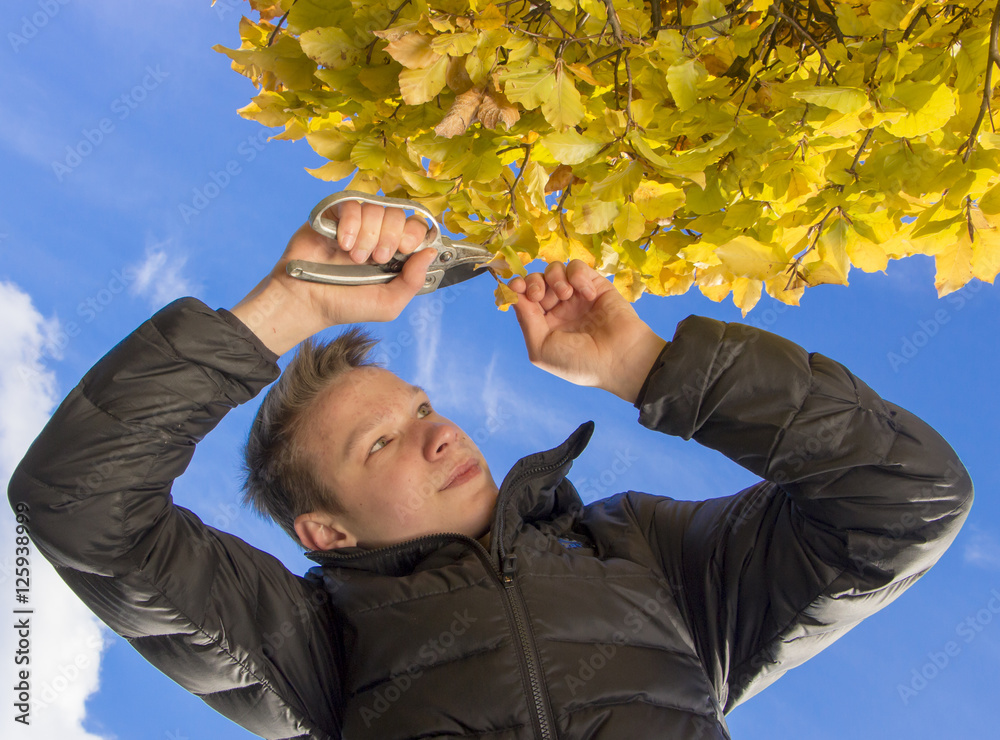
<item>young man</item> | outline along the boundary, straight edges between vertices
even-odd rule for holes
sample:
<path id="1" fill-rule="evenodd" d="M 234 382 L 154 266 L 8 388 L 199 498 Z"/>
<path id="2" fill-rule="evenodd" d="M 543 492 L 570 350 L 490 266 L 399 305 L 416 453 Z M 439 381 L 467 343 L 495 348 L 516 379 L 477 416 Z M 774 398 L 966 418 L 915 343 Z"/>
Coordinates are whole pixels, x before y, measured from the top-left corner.
<path id="1" fill-rule="evenodd" d="M 287 260 L 362 262 L 414 251 L 426 228 L 397 211 L 353 204 L 341 210 L 339 245 L 300 228 L 271 274 L 229 313 L 186 298 L 162 310 L 103 358 L 61 405 L 12 478 L 11 502 L 28 504 L 34 541 L 84 601 L 153 664 L 227 716 L 266 738 L 441 738 L 514 739 L 728 738 L 724 714 L 899 595 L 936 561 L 955 537 L 971 506 L 972 486 L 957 456 L 930 427 L 879 397 L 841 365 L 765 332 L 696 317 L 683 320 L 669 344 L 647 327 L 608 282 L 578 261 L 511 281 L 520 298 L 515 310 L 533 363 L 574 383 L 603 388 L 638 407 L 642 425 L 716 448 L 765 480 L 734 496 L 694 503 L 630 491 L 584 507 L 565 475 L 593 431 L 588 422 L 557 448 L 521 459 L 498 487 L 480 451 L 460 429 L 436 413 L 423 391 L 366 362 L 366 341 L 352 334 L 331 348 L 307 347 L 262 405 L 248 445 L 248 497 L 302 543 L 319 566 L 300 578 L 277 561 L 172 504 L 169 491 L 201 440 L 231 407 L 249 400 L 278 375 L 275 358 L 329 325 L 394 319 L 420 288 L 431 254 L 417 252 L 399 277 L 384 286 L 336 287 L 293 281 L 283 271 Z"/>

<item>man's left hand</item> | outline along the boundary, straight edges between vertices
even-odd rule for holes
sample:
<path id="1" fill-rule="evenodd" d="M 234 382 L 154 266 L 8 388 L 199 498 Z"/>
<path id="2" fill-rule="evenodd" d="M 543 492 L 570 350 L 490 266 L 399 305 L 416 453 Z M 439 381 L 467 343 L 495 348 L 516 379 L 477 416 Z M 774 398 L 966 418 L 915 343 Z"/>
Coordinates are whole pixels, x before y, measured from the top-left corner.
<path id="1" fill-rule="evenodd" d="M 550 263 L 544 273 L 531 273 L 525 278 L 515 277 L 508 286 L 520 295 L 514 309 L 524 336 L 529 358 L 535 366 L 575 384 L 602 388 L 633 404 L 654 362 L 666 344 L 636 313 L 610 282 L 579 259 L 566 264 Z"/>

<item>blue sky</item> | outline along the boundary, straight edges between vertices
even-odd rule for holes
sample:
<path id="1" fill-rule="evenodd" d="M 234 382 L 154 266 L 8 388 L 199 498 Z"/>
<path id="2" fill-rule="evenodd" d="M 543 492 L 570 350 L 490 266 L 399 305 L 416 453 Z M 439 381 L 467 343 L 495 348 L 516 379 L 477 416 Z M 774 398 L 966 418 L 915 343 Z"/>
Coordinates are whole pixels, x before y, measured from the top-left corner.
<path id="1" fill-rule="evenodd" d="M 18 0 L 8 5 L 0 81 L 0 360 L 0 480 L 4 481 L 54 406 L 100 356 L 165 302 L 192 294 L 214 307 L 230 307 L 264 275 L 313 204 L 333 190 L 303 171 L 321 162 L 305 145 L 266 141 L 267 131 L 235 115 L 254 92 L 210 46 L 236 43 L 241 4 L 235 0 L 137 3 Z M 917 258 L 891 264 L 886 274 L 851 273 L 851 286 L 812 288 L 797 309 L 764 301 L 744 319 L 843 362 L 882 395 L 925 418 L 957 448 L 977 485 L 977 503 L 960 537 L 934 570 L 898 601 L 729 716 L 734 739 L 990 736 L 1000 672 L 1000 510 L 995 447 L 1000 294 L 994 286 L 975 283 L 945 299 L 935 297 L 931 260 Z M 514 316 L 493 308 L 492 281 L 484 278 L 416 300 L 395 324 L 376 326 L 391 369 L 428 389 L 436 405 L 477 439 L 498 479 L 519 456 L 557 444 L 583 420 L 597 421 L 596 436 L 570 476 L 587 499 L 631 488 L 693 500 L 733 493 L 754 479 L 712 451 L 641 429 L 632 408 L 602 392 L 570 386 L 529 366 Z M 251 738 L 147 666 L 125 643 L 98 625 L 36 556 L 33 567 L 35 705 L 30 729 L 12 722 L 11 693 L 1 695 L 3 737 L 162 740 Z M 188 473 L 175 486 L 176 499 L 208 521 L 278 555 L 297 573 L 310 565 L 279 530 L 238 506 L 238 451 L 256 404 L 233 412 L 199 449 Z M 695 292 L 673 299 L 642 298 L 636 309 L 664 337 L 689 313 L 740 321 L 732 303 L 714 304 Z M 4 506 L 0 528 L 0 605 L 13 609 L 13 519 Z M 1 691 L 12 685 L 12 630 L 0 632 Z"/>

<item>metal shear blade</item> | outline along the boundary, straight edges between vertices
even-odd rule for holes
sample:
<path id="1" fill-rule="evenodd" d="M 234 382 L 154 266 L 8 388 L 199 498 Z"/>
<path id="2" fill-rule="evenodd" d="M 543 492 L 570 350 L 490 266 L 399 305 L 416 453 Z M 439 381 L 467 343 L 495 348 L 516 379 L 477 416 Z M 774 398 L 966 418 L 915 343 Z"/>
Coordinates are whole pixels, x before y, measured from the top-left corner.
<path id="1" fill-rule="evenodd" d="M 437 255 L 428 268 L 424 288 L 417 294 L 424 294 L 484 274 L 495 256 L 483 247 L 442 237 L 439 223 L 428 210 L 419 204 L 409 200 L 372 195 L 356 191 L 346 191 L 321 200 L 310 214 L 310 223 L 314 230 L 331 238 L 336 238 L 337 222 L 322 217 L 327 210 L 340 202 L 355 201 L 412 210 L 430 221 L 432 226 L 424 241 L 414 252 L 431 247 L 437 249 Z M 289 276 L 308 281 L 341 285 L 365 285 L 386 283 L 397 276 L 410 255 L 401 255 L 384 264 L 336 265 L 296 260 L 289 262 L 286 269 Z"/>

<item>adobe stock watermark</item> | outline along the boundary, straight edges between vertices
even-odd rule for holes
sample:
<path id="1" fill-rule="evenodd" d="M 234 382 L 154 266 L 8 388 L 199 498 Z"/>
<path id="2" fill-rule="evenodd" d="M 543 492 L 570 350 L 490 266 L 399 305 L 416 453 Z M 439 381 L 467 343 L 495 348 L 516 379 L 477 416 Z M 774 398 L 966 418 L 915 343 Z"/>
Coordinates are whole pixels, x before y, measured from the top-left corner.
<path id="1" fill-rule="evenodd" d="M 8 32 L 8 37 L 12 50 L 16 53 L 24 46 L 37 37 L 41 30 L 46 27 L 59 13 L 62 7 L 69 4 L 70 0 L 39 0 L 37 4 L 38 10 L 28 15 L 22 16 L 21 20 L 20 33 Z"/>
<path id="2" fill-rule="evenodd" d="M 1000 614 L 1000 590 L 993 588 L 984 606 L 958 623 L 955 627 L 956 640 L 949 640 L 938 650 L 927 652 L 927 660 L 920 666 L 912 669 L 907 683 L 897 683 L 897 692 L 903 704 L 907 705 L 951 664 L 956 657 L 960 655 L 964 647 L 972 643 Z"/>
<path id="3" fill-rule="evenodd" d="M 55 160 L 50 164 L 57 179 L 60 183 L 82 164 L 84 160 L 90 156 L 117 130 L 115 121 L 110 117 L 103 117 L 91 128 L 81 129 L 81 138 L 74 144 L 66 146 L 65 155 L 61 160 Z M 114 99 L 109 105 L 110 111 L 120 123 L 129 117 L 165 79 L 169 77 L 169 73 L 162 71 L 159 64 L 153 67 L 147 65 L 143 77 L 131 88 Z"/>
<path id="4" fill-rule="evenodd" d="M 946 296 L 944 300 L 950 305 L 951 309 L 945 307 L 937 309 L 932 316 L 918 321 L 916 330 L 900 338 L 898 351 L 888 351 L 886 358 L 894 372 L 899 372 L 900 368 L 915 358 L 932 340 L 952 318 L 952 314 L 963 309 L 985 285 L 981 281 L 973 280 L 962 288 Z"/>
<path id="5" fill-rule="evenodd" d="M 186 225 L 208 208 L 237 177 L 242 174 L 244 165 L 254 161 L 266 145 L 270 134 L 264 130 L 248 137 L 237 146 L 235 152 L 238 158 L 229 159 L 219 170 L 211 170 L 202 184 L 193 188 L 190 201 L 178 203 L 178 211 Z"/>

